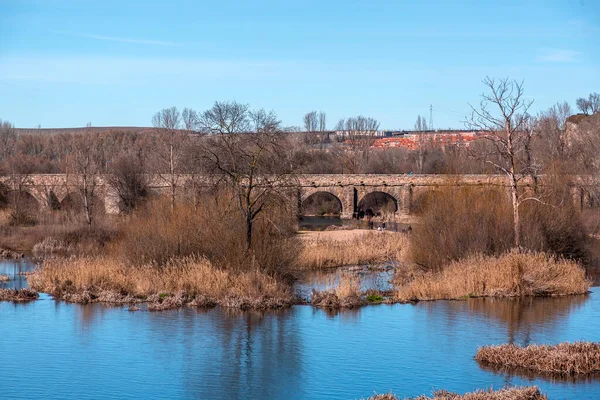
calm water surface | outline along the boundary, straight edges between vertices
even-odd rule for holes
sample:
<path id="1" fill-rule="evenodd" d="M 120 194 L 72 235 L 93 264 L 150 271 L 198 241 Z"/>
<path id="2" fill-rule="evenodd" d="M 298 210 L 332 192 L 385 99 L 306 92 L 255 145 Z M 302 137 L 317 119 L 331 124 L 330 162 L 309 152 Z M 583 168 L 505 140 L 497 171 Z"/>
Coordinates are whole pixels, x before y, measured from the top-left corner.
<path id="1" fill-rule="evenodd" d="M 307 306 L 298 306 L 275 312 L 239 312 L 217 308 L 205 311 L 185 309 L 154 313 L 129 311 L 95 304 L 82 306 L 53 301 L 48 295 L 28 304 L 0 303 L 0 399 L 38 398 L 59 399 L 137 398 L 228 399 L 354 399 L 391 390 L 406 396 L 416 396 L 440 388 L 461 392 L 492 386 L 536 384 L 553 399 L 600 399 L 600 380 L 592 379 L 573 382 L 532 378 L 482 369 L 473 359 L 477 346 L 509 342 L 523 344 L 583 340 L 600 341 L 600 287 L 590 295 L 558 299 L 501 300 L 485 299 L 450 302 L 441 301 L 414 305 L 375 306 L 333 314 Z M 23 267 L 8 263 L 0 264 L 0 274 Z"/>

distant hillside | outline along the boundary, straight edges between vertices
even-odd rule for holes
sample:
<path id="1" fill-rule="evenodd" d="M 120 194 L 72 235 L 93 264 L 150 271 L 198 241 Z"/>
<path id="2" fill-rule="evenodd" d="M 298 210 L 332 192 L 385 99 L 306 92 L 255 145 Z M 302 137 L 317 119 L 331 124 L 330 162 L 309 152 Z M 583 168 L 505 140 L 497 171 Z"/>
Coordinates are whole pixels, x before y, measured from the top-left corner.
<path id="1" fill-rule="evenodd" d="M 47 135 L 66 134 L 90 132 L 91 133 L 116 132 L 146 133 L 152 132 L 156 129 L 152 127 L 141 127 L 119 126 L 97 127 L 94 126 L 90 127 L 66 128 L 17 128 L 15 129 L 18 134 L 36 134 Z"/>

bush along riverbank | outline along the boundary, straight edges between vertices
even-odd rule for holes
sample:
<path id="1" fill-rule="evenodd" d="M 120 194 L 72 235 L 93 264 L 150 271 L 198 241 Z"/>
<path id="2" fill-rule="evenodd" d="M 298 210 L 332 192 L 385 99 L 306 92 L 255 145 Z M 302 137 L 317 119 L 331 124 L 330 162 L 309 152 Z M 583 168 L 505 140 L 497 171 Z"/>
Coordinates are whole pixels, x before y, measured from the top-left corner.
<path id="1" fill-rule="evenodd" d="M 435 391 L 431 397 L 424 395 L 419 396 L 415 398 L 405 398 L 390 393 L 386 394 L 378 394 L 368 398 L 367 400 L 449 400 L 548 400 L 548 397 L 541 393 L 539 389 L 534 385 L 529 387 L 518 387 L 506 388 L 495 391 L 491 389 L 487 390 L 478 390 L 461 395 L 443 390 Z"/>
<path id="2" fill-rule="evenodd" d="M 531 345 L 524 347 L 512 344 L 494 345 L 479 348 L 474 359 L 481 363 L 511 368 L 521 368 L 537 372 L 560 375 L 579 376 L 600 372 L 600 343 L 584 342 L 567 343 L 552 345 Z"/>
<path id="3" fill-rule="evenodd" d="M 417 276 L 410 282 L 397 288 L 396 293 L 396 301 L 411 301 L 449 299 L 463 299 L 471 297 L 508 297 L 531 296 L 554 296 L 584 294 L 590 290 L 591 282 L 586 277 L 584 268 L 576 262 L 536 252 L 521 252 L 514 250 L 498 257 L 478 254 L 452 263 L 440 270 L 426 272 Z"/>

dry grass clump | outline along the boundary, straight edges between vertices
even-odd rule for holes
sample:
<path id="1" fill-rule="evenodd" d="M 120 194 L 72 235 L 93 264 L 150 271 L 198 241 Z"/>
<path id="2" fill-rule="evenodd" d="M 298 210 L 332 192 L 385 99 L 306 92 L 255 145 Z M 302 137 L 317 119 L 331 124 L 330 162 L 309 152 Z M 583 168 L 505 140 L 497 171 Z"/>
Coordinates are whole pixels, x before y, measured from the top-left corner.
<path id="1" fill-rule="evenodd" d="M 504 367 L 521 368 L 546 373 L 566 375 L 580 375 L 600 372 L 600 343 L 588 342 L 577 342 L 571 343 L 567 342 L 554 345 L 531 345 L 524 347 L 512 344 L 480 347 L 477 352 L 475 358 L 479 362 L 497 365 Z"/>
<path id="2" fill-rule="evenodd" d="M 548 397 L 541 393 L 539 389 L 535 386 L 527 387 L 515 387 L 505 388 L 495 391 L 491 389 L 485 390 L 478 390 L 461 395 L 443 390 L 437 391 L 433 393 L 432 397 L 422 395 L 412 399 L 413 400 L 548 400 Z M 368 398 L 367 400 L 400 400 L 401 397 L 391 394 L 379 394 Z M 405 400 L 411 400 L 410 397 Z"/>
<path id="3" fill-rule="evenodd" d="M 343 275 L 340 279 L 337 285 L 332 285 L 329 289 L 322 291 L 313 290 L 311 296 L 311 304 L 318 307 L 330 309 L 349 308 L 359 307 L 367 303 L 362 298 L 359 279 L 353 276 Z"/>
<path id="4" fill-rule="evenodd" d="M 330 236 L 316 234 L 308 236 L 301 235 L 303 246 L 299 256 L 298 264 L 301 269 L 315 269 L 335 267 L 349 265 L 358 265 L 382 263 L 392 261 L 398 261 L 404 259 L 404 253 L 408 246 L 407 234 L 391 232 L 379 232 L 367 231 L 363 233 L 354 235 L 344 235 L 345 231 L 340 231 L 340 239 L 336 239 L 335 236 Z M 326 232 L 330 234 L 339 232 Z"/>
<path id="5" fill-rule="evenodd" d="M 497 257 L 478 254 L 450 264 L 441 271 L 427 272 L 415 278 L 408 284 L 397 289 L 396 298 L 401 301 L 433 300 L 440 299 L 458 299 L 468 297 L 488 297 L 545 296 L 580 294 L 587 293 L 592 283 L 586 278 L 584 269 L 576 262 L 552 257 L 543 253 L 513 251 Z"/>
<path id="6" fill-rule="evenodd" d="M 25 301 L 30 301 L 35 300 L 39 298 L 39 294 L 36 291 L 26 288 L 22 289 L 0 289 L 0 301 L 14 301 L 18 302 Z"/>
<path id="7" fill-rule="evenodd" d="M 126 303 L 142 300 L 157 303 L 155 309 L 179 307 L 185 304 L 200 305 L 218 304 L 229 307 L 252 308 L 269 308 L 291 304 L 293 297 L 290 286 L 257 269 L 245 271 L 231 271 L 215 267 L 210 261 L 204 258 L 187 257 L 182 259 L 174 259 L 161 266 L 149 264 L 138 266 L 132 265 L 124 261 L 107 257 L 89 257 L 87 258 L 59 259 L 49 260 L 29 278 L 30 286 L 42 292 L 47 292 L 60 299 L 76 302 L 99 302 Z"/>

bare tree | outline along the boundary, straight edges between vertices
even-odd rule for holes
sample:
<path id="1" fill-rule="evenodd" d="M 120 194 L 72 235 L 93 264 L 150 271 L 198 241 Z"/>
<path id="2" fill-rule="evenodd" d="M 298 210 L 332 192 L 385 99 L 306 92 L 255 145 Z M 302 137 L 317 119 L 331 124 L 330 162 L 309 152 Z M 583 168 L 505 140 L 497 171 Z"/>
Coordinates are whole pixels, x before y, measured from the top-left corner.
<path id="1" fill-rule="evenodd" d="M 291 163 L 287 158 L 286 140 L 279 130 L 280 123 L 273 112 L 268 113 L 263 110 L 249 112 L 249 118 L 252 122 L 253 128 L 253 134 L 233 134 L 223 133 L 208 138 L 203 149 L 203 156 L 208 171 L 218 177 L 221 182 L 226 184 L 234 195 L 234 200 L 246 223 L 246 245 L 249 252 L 252 247 L 253 224 L 257 217 L 273 202 L 284 201 L 286 188 L 290 187 L 290 179 L 293 179 Z"/>
<path id="2" fill-rule="evenodd" d="M 420 174 L 422 174 L 424 166 L 425 160 L 428 150 L 428 145 L 430 141 L 427 135 L 423 133 L 428 130 L 426 119 L 419 114 L 414 126 L 414 130 L 416 135 L 417 149 L 417 166 Z"/>
<path id="3" fill-rule="evenodd" d="M 189 133 L 196 133 L 200 131 L 201 126 L 200 121 L 200 117 L 196 111 L 192 109 L 188 108 L 183 108 L 181 116 L 182 118 L 183 128 Z"/>
<path id="4" fill-rule="evenodd" d="M 320 111 L 318 116 L 319 126 L 319 130 L 320 132 L 324 132 L 327 130 L 326 117 L 326 113 L 322 111 Z"/>
<path id="5" fill-rule="evenodd" d="M 149 187 L 148 176 L 145 171 L 143 158 L 138 154 L 127 154 L 119 157 L 111 163 L 110 173 L 107 177 L 107 181 L 115 190 L 120 200 L 121 210 L 126 213 L 131 212 L 147 198 L 149 194 Z"/>
<path id="6" fill-rule="evenodd" d="M 509 183 L 513 212 L 514 244 L 516 248 L 521 248 L 521 229 L 519 207 L 524 201 L 534 199 L 533 197 L 522 197 L 519 187 L 519 181 L 525 177 L 532 175 L 534 167 L 532 163 L 530 148 L 532 130 L 528 111 L 532 103 L 524 98 L 523 83 L 507 79 L 497 80 L 487 77 L 483 82 L 489 93 L 483 94 L 479 108 L 472 107 L 471 115 L 467 120 L 468 127 L 479 131 L 481 139 L 489 142 L 491 151 L 478 155 L 481 159 L 506 175 Z"/>
<path id="7" fill-rule="evenodd" d="M 582 97 L 581 97 L 576 100 L 576 104 L 579 110 L 583 113 L 587 115 L 596 113 L 600 111 L 600 94 L 596 93 L 590 93 L 587 99 Z"/>
<path id="8" fill-rule="evenodd" d="M 170 189 L 171 205 L 171 209 L 175 208 L 176 191 L 183 162 L 183 157 L 185 149 L 185 144 L 188 138 L 187 132 L 181 131 L 181 115 L 175 106 L 160 111 L 155 114 L 152 120 L 154 127 L 157 128 L 157 137 L 158 141 L 157 156 L 164 169 L 168 171 L 166 179 Z"/>
<path id="9" fill-rule="evenodd" d="M 13 125 L 8 121 L 2 121 L 0 118 L 0 162 L 6 160 L 9 156 L 13 155 L 17 140 L 17 136 L 16 131 Z"/>
<path id="10" fill-rule="evenodd" d="M 368 163 L 369 159 L 370 150 L 376 139 L 377 131 L 379 127 L 379 123 L 375 118 L 360 116 L 346 119 L 345 124 L 345 131 L 350 141 L 350 145 L 355 151 L 359 151 L 364 161 Z"/>
<path id="11" fill-rule="evenodd" d="M 238 103 L 235 101 L 217 102 L 214 103 L 213 107 L 205 111 L 200 117 L 200 125 L 206 133 L 217 134 L 223 134 L 244 133 L 250 131 L 249 110 L 249 105 Z"/>
<path id="12" fill-rule="evenodd" d="M 548 109 L 539 113 L 537 117 L 536 134 L 535 152 L 544 158 L 544 164 L 548 164 L 554 161 L 561 161 L 567 158 L 568 149 L 566 133 L 566 120 L 572 113 L 571 106 L 566 102 L 562 102 L 554 105 Z"/>
<path id="13" fill-rule="evenodd" d="M 70 156 L 68 162 L 68 171 L 75 174 L 78 191 L 88 227 L 92 227 L 94 219 L 95 198 L 94 197 L 98 182 L 98 177 L 102 163 L 102 144 L 98 138 L 87 131 L 86 133 L 72 136 L 72 146 Z"/>
<path id="14" fill-rule="evenodd" d="M 307 113 L 306 113 L 303 118 L 303 122 L 305 131 L 308 132 L 317 132 L 318 130 L 318 126 L 319 122 L 318 118 L 317 113 L 316 111 L 312 111 Z"/>

